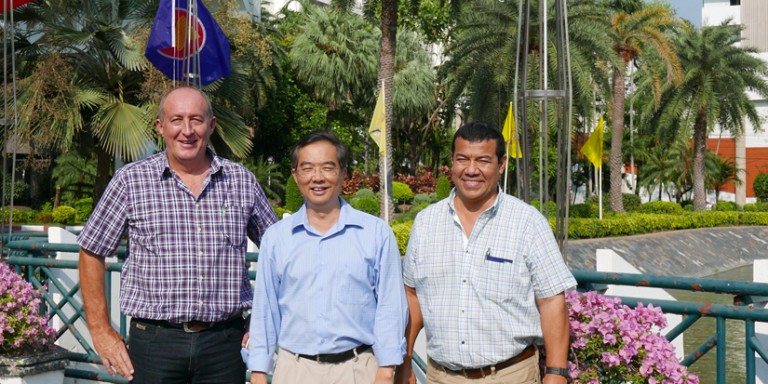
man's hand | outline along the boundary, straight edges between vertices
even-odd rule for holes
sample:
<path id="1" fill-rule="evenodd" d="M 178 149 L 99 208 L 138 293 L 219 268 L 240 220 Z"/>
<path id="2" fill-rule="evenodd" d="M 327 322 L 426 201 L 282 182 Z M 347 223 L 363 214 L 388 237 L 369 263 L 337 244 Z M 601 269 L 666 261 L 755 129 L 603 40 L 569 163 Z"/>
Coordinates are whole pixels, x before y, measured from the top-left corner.
<path id="1" fill-rule="evenodd" d="M 250 384 L 267 384 L 267 373 L 263 372 L 255 372 L 255 371 L 251 373 Z"/>
<path id="2" fill-rule="evenodd" d="M 93 343 L 96 350 L 102 360 L 104 366 L 110 375 L 114 375 L 118 374 L 130 381 L 133 377 L 134 369 L 131 362 L 123 339 L 112 327 L 103 332 L 96 333 L 92 332 Z"/>
<path id="3" fill-rule="evenodd" d="M 402 365 L 398 366 L 395 375 L 395 384 L 416 384 L 415 376 L 412 369 L 412 361 L 407 356 Z"/>
<path id="4" fill-rule="evenodd" d="M 390 384 L 393 382 L 394 370 L 392 366 L 387 366 L 383 367 L 379 367 L 376 375 L 374 384 Z"/>

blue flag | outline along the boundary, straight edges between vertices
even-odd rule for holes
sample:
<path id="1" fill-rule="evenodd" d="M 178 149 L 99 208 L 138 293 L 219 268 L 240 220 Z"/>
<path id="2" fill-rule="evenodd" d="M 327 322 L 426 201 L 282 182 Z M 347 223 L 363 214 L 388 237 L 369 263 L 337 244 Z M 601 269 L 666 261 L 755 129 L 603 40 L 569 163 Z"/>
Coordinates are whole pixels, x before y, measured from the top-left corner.
<path id="1" fill-rule="evenodd" d="M 147 44 L 145 55 L 159 70 L 171 79 L 206 85 L 230 74 L 230 48 L 228 39 L 200 0 L 161 0 Z"/>

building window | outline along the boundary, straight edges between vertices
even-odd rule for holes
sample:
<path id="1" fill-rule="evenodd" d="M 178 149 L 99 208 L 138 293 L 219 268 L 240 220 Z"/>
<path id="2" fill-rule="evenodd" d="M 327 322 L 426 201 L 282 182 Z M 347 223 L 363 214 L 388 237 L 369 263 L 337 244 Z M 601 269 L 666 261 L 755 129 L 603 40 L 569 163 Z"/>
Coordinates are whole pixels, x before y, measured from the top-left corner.
<path id="1" fill-rule="evenodd" d="M 740 5 L 740 0 L 730 0 L 730 4 L 731 6 L 735 6 Z"/>

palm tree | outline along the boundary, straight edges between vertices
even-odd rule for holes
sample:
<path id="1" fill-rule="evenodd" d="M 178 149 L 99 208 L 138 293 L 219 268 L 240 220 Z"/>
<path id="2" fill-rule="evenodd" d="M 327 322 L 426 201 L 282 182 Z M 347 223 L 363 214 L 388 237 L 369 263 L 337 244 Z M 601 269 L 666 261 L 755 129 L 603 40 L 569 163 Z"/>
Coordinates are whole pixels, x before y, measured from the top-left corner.
<path id="1" fill-rule="evenodd" d="M 648 51 L 656 52 L 663 62 L 667 83 L 672 82 L 679 83 L 681 76 L 680 65 L 671 43 L 664 32 L 678 25 L 680 21 L 674 18 L 668 8 L 660 5 L 645 5 L 639 0 L 631 0 L 623 1 L 617 0 L 610 2 L 614 6 L 610 32 L 607 36 L 615 51 L 622 59 L 616 66 L 608 62 L 612 75 L 612 90 L 609 101 L 611 113 L 610 186 L 610 207 L 616 212 L 624 212 L 622 197 L 622 173 L 624 166 L 622 152 L 625 106 L 625 75 L 627 71 L 627 65 L 637 59 L 641 67 L 646 63 L 642 60 Z M 654 84 L 661 84 L 662 75 L 655 72 L 652 76 Z M 660 86 L 653 87 L 658 102 Z M 657 66 L 648 66 L 652 69 Z"/>
<path id="2" fill-rule="evenodd" d="M 285 191 L 285 180 L 283 175 L 279 170 L 279 164 L 273 162 L 271 158 L 269 160 L 265 161 L 261 155 L 255 161 L 250 158 L 246 159 L 243 163 L 244 166 L 254 173 L 262 188 L 268 198 L 273 199 L 279 202 Z"/>
<path id="3" fill-rule="evenodd" d="M 740 185 L 744 182 L 739 177 L 739 172 L 744 171 L 736 167 L 733 159 L 729 158 L 723 158 L 711 152 L 707 152 L 707 158 L 711 160 L 711 172 L 706 173 L 707 184 L 715 191 L 715 203 L 719 202 L 719 195 L 725 185 L 731 183 L 736 185 Z"/>
<path id="4" fill-rule="evenodd" d="M 711 128 L 716 124 L 735 135 L 743 134 L 746 117 L 754 127 L 759 127 L 761 120 L 754 103 L 747 94 L 749 91 L 768 99 L 768 84 L 765 79 L 768 75 L 768 68 L 764 62 L 754 55 L 755 48 L 741 46 L 743 25 L 732 25 L 729 19 L 718 26 L 703 27 L 700 31 L 688 27 L 677 41 L 677 50 L 686 71 L 682 84 L 677 87 L 666 86 L 664 90 L 663 106 L 658 117 L 659 125 L 676 132 L 692 126 L 693 138 L 693 178 L 694 210 L 706 210 L 705 168 L 706 148 L 706 139 Z"/>

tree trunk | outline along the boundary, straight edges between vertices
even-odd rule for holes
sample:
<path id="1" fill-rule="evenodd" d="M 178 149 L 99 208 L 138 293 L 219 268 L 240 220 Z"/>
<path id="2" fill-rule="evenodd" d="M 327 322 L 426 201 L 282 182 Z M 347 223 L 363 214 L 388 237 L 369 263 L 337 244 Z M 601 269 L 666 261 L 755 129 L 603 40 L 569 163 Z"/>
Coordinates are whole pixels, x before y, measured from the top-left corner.
<path id="1" fill-rule="evenodd" d="M 392 194 L 392 181 L 393 177 L 392 160 L 392 130 L 393 124 L 392 105 L 393 82 L 396 44 L 398 0 L 384 0 L 380 3 L 382 7 L 381 18 L 380 64 L 379 64 L 378 87 L 381 87 L 383 80 L 386 97 L 385 101 L 386 121 L 386 139 L 387 155 L 380 164 L 380 188 L 387 191 L 387 194 L 381 193 L 381 216 L 391 220 L 394 213 Z"/>
<path id="2" fill-rule="evenodd" d="M 694 140 L 693 144 L 694 148 L 693 169 L 693 200 L 694 210 L 699 211 L 706 210 L 706 193 L 704 175 L 704 162 L 706 151 L 707 121 L 706 111 L 700 111 L 696 117 L 694 128 Z"/>
<path id="3" fill-rule="evenodd" d="M 110 173 L 113 157 L 102 148 L 99 145 L 98 149 L 97 160 L 97 166 L 96 175 L 93 192 L 93 207 L 95 207 L 103 194 L 110 180 Z"/>
<path id="4" fill-rule="evenodd" d="M 622 173 L 624 165 L 622 157 L 623 131 L 625 100 L 624 67 L 613 69 L 613 99 L 611 111 L 611 138 L 610 161 L 610 204 L 614 212 L 624 212 L 622 196 L 622 183 L 623 185 Z"/>

